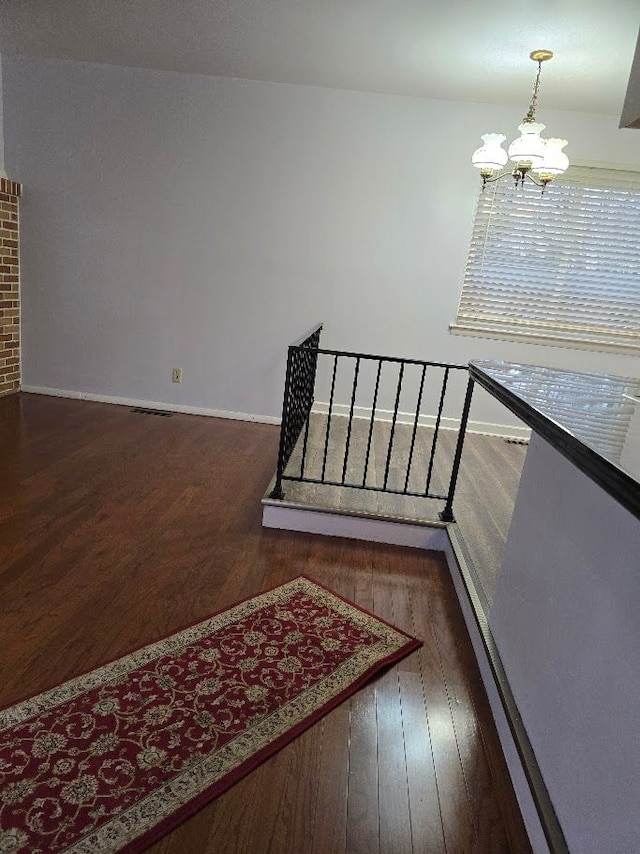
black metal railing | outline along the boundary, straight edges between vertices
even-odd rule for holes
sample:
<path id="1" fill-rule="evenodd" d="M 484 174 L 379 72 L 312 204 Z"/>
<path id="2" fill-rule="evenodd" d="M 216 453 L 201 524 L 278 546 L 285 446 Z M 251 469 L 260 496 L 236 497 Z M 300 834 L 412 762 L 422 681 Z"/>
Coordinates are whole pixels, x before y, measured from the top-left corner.
<path id="1" fill-rule="evenodd" d="M 466 366 L 421 360 L 379 356 L 320 348 L 319 339 L 322 326 L 318 326 L 288 349 L 279 454 L 275 485 L 270 497 L 283 498 L 283 481 L 292 481 L 343 487 L 415 497 L 443 500 L 446 504 L 439 516 L 445 521 L 453 521 L 453 501 L 473 388 Z M 455 375 L 467 381 L 463 407 L 452 418 L 459 427 L 455 446 L 445 462 L 440 450 L 445 406 L 451 411 L 451 378 Z M 312 415 L 320 358 L 324 359 L 322 377 L 328 401 L 318 404 Z M 372 455 L 382 462 L 373 472 Z M 437 467 L 440 487 L 435 486 Z M 419 431 L 426 423 L 430 430 Z"/>
<path id="2" fill-rule="evenodd" d="M 282 484 L 285 470 L 303 427 L 307 425 L 305 436 L 305 452 L 308 433 L 309 418 L 314 397 L 314 389 L 316 376 L 319 340 L 323 324 L 319 324 L 303 336 L 289 346 L 286 369 L 276 483 L 271 498 L 283 498 Z"/>

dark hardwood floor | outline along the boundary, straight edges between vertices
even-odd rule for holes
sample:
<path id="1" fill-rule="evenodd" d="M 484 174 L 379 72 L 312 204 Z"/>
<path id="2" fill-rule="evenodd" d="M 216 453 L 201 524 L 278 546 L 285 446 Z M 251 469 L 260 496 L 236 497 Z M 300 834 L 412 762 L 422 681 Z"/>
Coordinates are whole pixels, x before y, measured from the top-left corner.
<path id="1" fill-rule="evenodd" d="M 423 648 L 379 677 L 239 783 L 149 850 L 159 854 L 341 854 L 411 854 L 530 851 L 465 626 L 443 556 L 436 553 L 261 529 L 261 499 L 275 466 L 278 432 L 276 427 L 183 415 L 168 417 L 134 414 L 126 407 L 25 395 L 0 399 L 0 590 L 2 602 L 0 704 L 7 705 L 96 666 L 246 597 L 304 572 L 424 640 Z"/>

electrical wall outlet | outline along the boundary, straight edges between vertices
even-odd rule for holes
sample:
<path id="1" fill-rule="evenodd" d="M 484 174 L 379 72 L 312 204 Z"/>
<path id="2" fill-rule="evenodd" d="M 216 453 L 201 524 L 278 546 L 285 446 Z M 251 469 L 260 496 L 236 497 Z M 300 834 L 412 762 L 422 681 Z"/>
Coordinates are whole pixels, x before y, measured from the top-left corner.
<path id="1" fill-rule="evenodd" d="M 172 371 L 172 382 L 177 383 L 182 383 L 183 371 L 182 367 L 174 367 Z"/>

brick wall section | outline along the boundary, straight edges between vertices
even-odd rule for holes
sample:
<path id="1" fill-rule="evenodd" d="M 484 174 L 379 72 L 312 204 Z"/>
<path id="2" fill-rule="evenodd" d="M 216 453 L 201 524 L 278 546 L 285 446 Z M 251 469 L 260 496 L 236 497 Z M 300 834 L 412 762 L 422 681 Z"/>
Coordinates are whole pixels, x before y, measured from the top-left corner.
<path id="1" fill-rule="evenodd" d="M 19 391 L 20 385 L 20 327 L 19 252 L 19 217 L 18 200 L 21 190 L 20 184 L 0 177 L 0 397 Z"/>

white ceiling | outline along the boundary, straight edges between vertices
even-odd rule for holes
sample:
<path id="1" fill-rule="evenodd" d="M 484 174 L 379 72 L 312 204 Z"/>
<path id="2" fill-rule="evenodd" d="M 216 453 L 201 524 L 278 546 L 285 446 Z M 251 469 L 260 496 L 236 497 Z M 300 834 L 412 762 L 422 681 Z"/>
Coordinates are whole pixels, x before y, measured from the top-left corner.
<path id="1" fill-rule="evenodd" d="M 448 99 L 527 106 L 536 68 L 527 55 L 535 48 L 550 48 L 557 56 L 543 67 L 540 94 L 540 110 L 555 108 L 620 116 L 640 22 L 639 0 L 520 0 L 509 4 L 495 0 L 185 0 L 0 0 L 0 52 L 88 61 L 222 76 Z"/>

